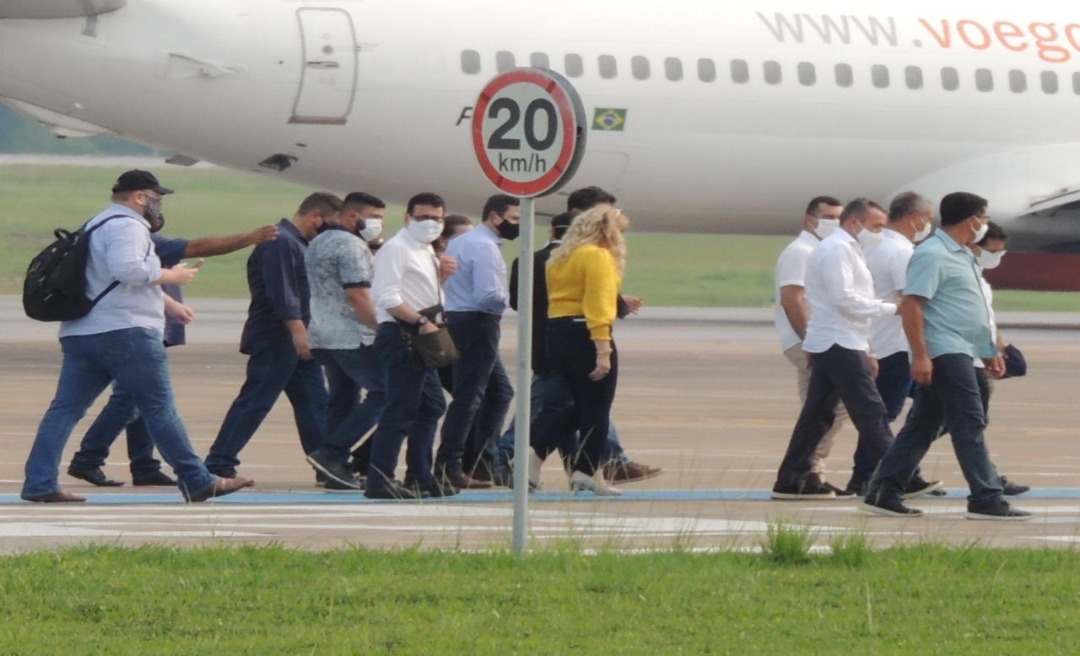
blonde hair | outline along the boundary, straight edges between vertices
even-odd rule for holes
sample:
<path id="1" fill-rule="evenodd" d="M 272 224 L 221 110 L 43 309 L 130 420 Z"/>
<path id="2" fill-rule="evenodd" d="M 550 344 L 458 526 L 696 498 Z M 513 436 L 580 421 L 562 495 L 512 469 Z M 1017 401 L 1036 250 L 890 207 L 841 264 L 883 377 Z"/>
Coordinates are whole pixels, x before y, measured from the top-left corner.
<path id="1" fill-rule="evenodd" d="M 628 218 L 611 204 L 600 204 L 576 216 L 564 236 L 561 245 L 550 254 L 549 265 L 568 259 L 575 249 L 584 245 L 595 245 L 609 250 L 613 256 L 620 273 L 624 273 L 626 252 L 626 245 L 624 233 L 629 223 Z"/>

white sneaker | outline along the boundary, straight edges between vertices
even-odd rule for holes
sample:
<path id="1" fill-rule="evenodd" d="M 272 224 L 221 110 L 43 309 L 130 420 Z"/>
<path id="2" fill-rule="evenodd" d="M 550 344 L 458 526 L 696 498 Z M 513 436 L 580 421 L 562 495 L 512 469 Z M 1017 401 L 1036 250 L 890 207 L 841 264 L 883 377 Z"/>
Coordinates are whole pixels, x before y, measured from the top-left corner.
<path id="1" fill-rule="evenodd" d="M 528 481 L 528 488 L 531 493 L 542 489 L 541 476 L 543 461 L 531 447 L 528 451 L 528 464 L 529 468 Z M 518 458 L 510 459 L 511 481 L 511 487 L 513 484 L 513 474 Z"/>
<path id="2" fill-rule="evenodd" d="M 624 493 L 616 488 L 608 485 L 595 477 L 590 477 L 584 473 L 576 470 L 572 475 L 570 481 L 570 490 L 574 493 L 585 491 L 590 491 L 599 496 L 620 496 Z"/>

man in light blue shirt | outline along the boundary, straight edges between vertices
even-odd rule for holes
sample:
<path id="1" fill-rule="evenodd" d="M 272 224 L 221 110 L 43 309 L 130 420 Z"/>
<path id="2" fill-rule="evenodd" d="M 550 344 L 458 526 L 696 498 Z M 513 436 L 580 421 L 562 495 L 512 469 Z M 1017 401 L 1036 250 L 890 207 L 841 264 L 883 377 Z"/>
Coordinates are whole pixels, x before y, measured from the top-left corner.
<path id="1" fill-rule="evenodd" d="M 972 360 L 982 358 L 991 377 L 1000 378 L 1005 366 L 992 338 L 991 321 L 974 256 L 967 247 L 980 241 L 988 229 L 987 201 L 974 194 L 959 192 L 945 196 L 940 205 L 941 229 L 916 248 L 907 270 L 902 311 L 904 330 L 911 347 L 912 359 L 911 374 L 917 385 L 914 404 L 898 436 L 882 460 L 868 491 L 863 507 L 868 512 L 899 517 L 921 515 L 923 511 L 902 505 L 900 495 L 944 425 L 948 425 L 957 459 L 970 488 L 966 518 L 984 520 L 1028 520 L 1031 514 L 1011 508 L 1003 498 L 1002 484 L 991 461 L 984 437 L 986 419 Z"/>
<path id="2" fill-rule="evenodd" d="M 506 268 L 500 249 L 502 239 L 515 239 L 519 234 L 521 213 L 519 199 L 500 193 L 488 199 L 483 210 L 483 222 L 476 228 L 452 240 L 446 253 L 458 262 L 458 269 L 445 283 L 447 319 L 451 335 L 462 356 L 453 366 L 453 399 L 447 410 L 436 460 L 436 470 L 446 483 L 460 489 L 481 489 L 490 487 L 495 456 L 495 446 L 513 397 L 513 390 L 498 351 L 501 317 L 509 303 Z"/>

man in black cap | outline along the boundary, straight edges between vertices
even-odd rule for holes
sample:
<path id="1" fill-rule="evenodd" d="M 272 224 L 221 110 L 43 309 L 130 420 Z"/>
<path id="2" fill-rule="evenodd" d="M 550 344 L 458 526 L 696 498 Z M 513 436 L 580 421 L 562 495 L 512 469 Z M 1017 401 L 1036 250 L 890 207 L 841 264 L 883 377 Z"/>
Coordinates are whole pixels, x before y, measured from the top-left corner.
<path id="1" fill-rule="evenodd" d="M 87 223 L 90 228 L 101 224 L 89 241 L 89 261 L 86 268 L 87 294 L 101 299 L 85 317 L 61 323 L 59 335 L 64 357 L 56 395 L 40 424 L 26 464 L 22 498 L 34 502 L 82 502 L 86 498 L 63 491 L 57 482 L 62 451 L 74 427 L 99 395 L 114 381 L 133 396 L 134 404 L 145 421 L 156 447 L 178 475 L 180 490 L 186 501 L 199 502 L 253 485 L 253 481 L 241 478 L 227 480 L 212 476 L 195 453 L 176 410 L 163 343 L 165 316 L 163 284 L 183 285 L 191 281 L 198 270 L 181 263 L 169 269 L 163 268 L 154 250 L 150 235 L 165 223 L 161 211 L 162 197 L 172 193 L 147 171 L 134 170 L 123 173 L 113 187 L 112 205 Z"/>

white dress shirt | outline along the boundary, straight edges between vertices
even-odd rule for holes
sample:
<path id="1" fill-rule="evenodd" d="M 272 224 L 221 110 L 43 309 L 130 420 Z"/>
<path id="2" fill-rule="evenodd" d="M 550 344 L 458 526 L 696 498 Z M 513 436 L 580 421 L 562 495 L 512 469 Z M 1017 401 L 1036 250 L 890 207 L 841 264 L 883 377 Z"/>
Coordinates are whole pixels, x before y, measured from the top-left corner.
<path id="1" fill-rule="evenodd" d="M 800 343 L 801 339 L 792 327 L 780 302 L 782 287 L 794 285 L 805 288 L 805 273 L 807 259 L 820 242 L 816 236 L 805 230 L 781 252 L 776 265 L 775 276 L 776 310 L 774 320 L 774 327 L 781 344 L 781 349 L 784 351 Z"/>
<path id="2" fill-rule="evenodd" d="M 904 235 L 894 230 L 885 229 L 883 243 L 878 247 L 865 251 L 865 259 L 873 279 L 876 298 L 883 301 L 895 302 L 902 296 L 906 278 L 907 265 L 914 251 L 914 244 Z M 910 348 L 902 326 L 902 318 L 898 315 L 884 315 L 873 320 L 871 328 L 871 346 L 876 358 L 883 358 L 901 352 L 909 352 Z"/>
<path id="3" fill-rule="evenodd" d="M 821 353 L 836 345 L 853 350 L 869 350 L 869 337 L 871 321 L 878 316 L 897 313 L 897 304 L 877 300 L 874 296 L 873 280 L 864 259 L 860 245 L 846 230 L 840 229 L 821 242 L 807 260 L 805 286 L 810 312 L 810 320 L 802 349 L 810 353 Z"/>
<path id="4" fill-rule="evenodd" d="M 387 310 L 405 303 L 417 311 L 442 303 L 438 271 L 438 261 L 430 244 L 423 243 L 412 237 L 404 227 L 377 251 L 375 258 L 375 270 L 372 283 L 372 294 L 376 308 L 376 318 L 379 323 L 396 321 Z"/>

